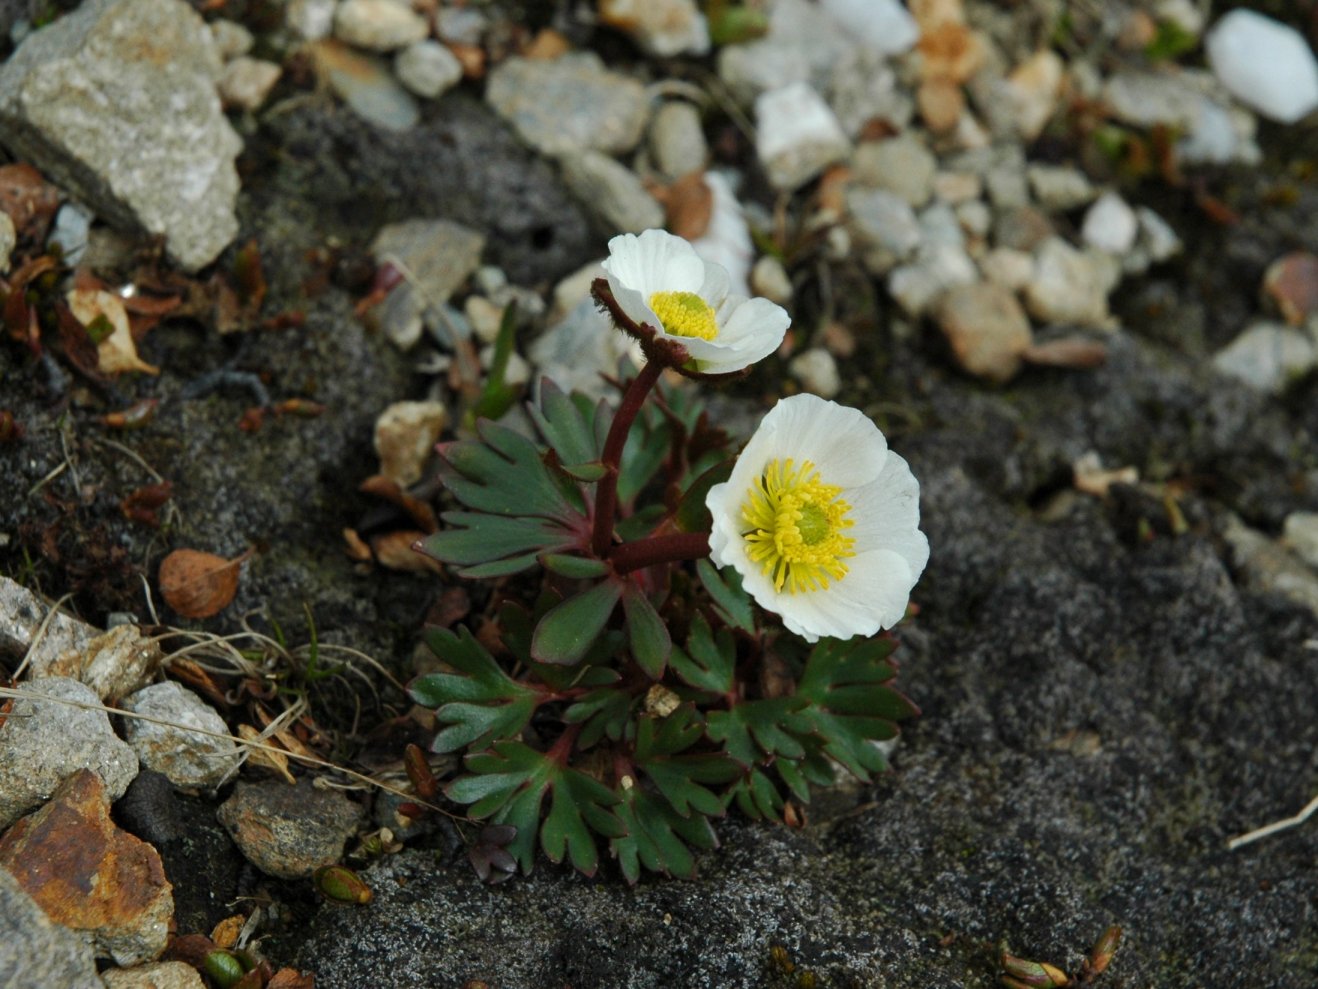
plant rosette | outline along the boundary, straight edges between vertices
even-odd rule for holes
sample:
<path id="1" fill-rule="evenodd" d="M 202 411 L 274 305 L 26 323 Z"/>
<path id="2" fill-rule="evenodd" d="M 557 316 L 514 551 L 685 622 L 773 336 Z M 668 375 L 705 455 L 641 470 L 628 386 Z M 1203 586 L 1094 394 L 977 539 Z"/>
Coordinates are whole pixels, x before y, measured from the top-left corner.
<path id="1" fill-rule="evenodd" d="M 640 339 L 652 360 L 658 355 L 676 354 L 678 370 L 706 376 L 738 373 L 779 349 L 791 320 L 785 309 L 767 300 L 731 294 L 729 274 L 719 265 L 704 261 L 686 240 L 661 230 L 648 230 L 639 235 L 626 234 L 615 237 L 609 242 L 609 257 L 602 263 L 613 305 L 603 293 L 597 293 L 623 329 Z"/>
<path id="2" fill-rule="evenodd" d="M 745 588 L 762 607 L 779 615 L 788 629 L 813 643 L 823 636 L 842 638 L 874 634 L 896 624 L 905 614 L 911 591 L 928 561 L 928 540 L 919 529 L 919 486 L 904 459 L 890 450 L 882 433 L 862 412 L 804 393 L 780 400 L 764 419 L 739 456 L 728 481 L 711 487 L 705 501 L 714 521 L 710 539 L 712 562 L 738 570 Z"/>

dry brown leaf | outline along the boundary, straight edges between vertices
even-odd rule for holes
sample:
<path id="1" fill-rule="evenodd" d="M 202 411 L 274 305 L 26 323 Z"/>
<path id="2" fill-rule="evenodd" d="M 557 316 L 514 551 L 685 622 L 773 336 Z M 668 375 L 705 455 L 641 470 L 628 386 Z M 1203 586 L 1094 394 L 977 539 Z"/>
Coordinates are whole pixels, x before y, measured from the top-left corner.
<path id="1" fill-rule="evenodd" d="M 314 976 L 310 973 L 303 973 L 291 968 L 282 968 L 275 973 L 266 984 L 266 989 L 314 989 Z"/>
<path id="2" fill-rule="evenodd" d="M 247 918 L 241 915 L 233 915 L 219 922 L 212 931 L 210 937 L 217 947 L 227 950 L 237 944 L 238 938 Z"/>
<path id="3" fill-rule="evenodd" d="M 1080 337 L 1068 337 L 1039 343 L 1032 344 L 1021 353 L 1021 358 L 1030 364 L 1072 369 L 1090 369 L 1103 365 L 1107 358 L 1107 347 L 1100 342 Z"/>
<path id="4" fill-rule="evenodd" d="M 713 206 L 713 192 L 706 183 L 702 172 L 693 172 L 679 179 L 667 187 L 661 198 L 665 208 L 668 228 L 672 233 L 689 241 L 697 240 L 705 234 L 710 222 Z"/>
<path id="5" fill-rule="evenodd" d="M 180 615 L 187 618 L 206 618 L 217 614 L 230 604 L 237 592 L 241 564 L 251 553 L 246 553 L 232 560 L 209 553 L 188 549 L 179 549 L 170 553 L 161 563 L 158 578 L 160 589 L 167 604 Z"/>
<path id="6" fill-rule="evenodd" d="M 291 731 L 287 729 L 279 729 L 274 732 L 272 737 L 290 752 L 296 755 L 307 757 L 315 757 L 315 753 L 309 748 Z M 266 729 L 273 721 L 273 717 L 262 707 L 256 707 L 257 718 L 262 722 L 262 730 Z"/>
<path id="7" fill-rule="evenodd" d="M 418 527 L 427 535 L 438 531 L 438 524 L 434 511 L 429 504 L 406 493 L 396 480 L 378 473 L 368 478 L 359 485 L 359 491 L 379 497 L 404 510 Z"/>
<path id="8" fill-rule="evenodd" d="M 371 543 L 377 561 L 383 566 L 389 569 L 407 572 L 442 572 L 440 564 L 432 557 L 413 548 L 415 544 L 424 538 L 426 533 L 418 531 L 399 530 L 374 537 Z"/>
<path id="9" fill-rule="evenodd" d="M 571 50 L 571 44 L 565 36 L 550 28 L 544 28 L 535 35 L 522 52 L 523 57 L 530 59 L 545 60 L 554 60 Z"/>
<path id="10" fill-rule="evenodd" d="M 36 244 L 44 242 L 48 229 L 59 206 L 60 196 L 57 188 L 47 183 L 38 170 L 30 165 L 20 163 L 0 166 L 0 211 L 8 214 L 14 225 L 18 238 Z"/>
<path id="11" fill-rule="evenodd" d="M 271 771 L 291 785 L 296 784 L 296 779 L 290 772 L 288 758 L 281 753 L 259 748 L 252 747 L 248 749 L 247 764 Z M 266 745 L 274 744 L 271 739 L 261 739 L 261 733 L 251 725 L 239 724 L 237 731 L 238 737 L 248 742 L 259 742 Z M 218 940 L 213 933 L 212 937 Z"/>
<path id="12" fill-rule="evenodd" d="M 103 373 L 112 375 L 128 371 L 138 371 L 153 375 L 159 375 L 158 368 L 143 361 L 138 355 L 127 312 L 120 296 L 107 291 L 91 289 L 74 289 L 65 296 L 70 312 L 86 329 L 96 344 L 99 370 Z"/>
<path id="13" fill-rule="evenodd" d="M 369 547 L 356 531 L 351 528 L 346 528 L 341 531 L 345 542 L 345 551 L 350 558 L 358 562 L 368 562 L 372 560 L 372 555 Z"/>

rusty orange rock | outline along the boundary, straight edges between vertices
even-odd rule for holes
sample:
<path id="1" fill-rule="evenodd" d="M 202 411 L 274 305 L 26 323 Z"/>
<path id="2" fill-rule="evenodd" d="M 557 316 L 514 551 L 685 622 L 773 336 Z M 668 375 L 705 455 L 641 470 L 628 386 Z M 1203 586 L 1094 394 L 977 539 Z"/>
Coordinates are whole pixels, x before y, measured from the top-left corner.
<path id="1" fill-rule="evenodd" d="M 63 782 L 46 805 L 14 824 L 0 840 L 0 867 L 8 870 L 54 922 L 92 935 L 96 953 L 126 967 L 154 960 L 165 948 L 173 913 L 172 886 L 165 876 L 160 857 L 152 846 L 119 829 L 110 818 L 108 796 L 98 775 L 83 768 Z"/>

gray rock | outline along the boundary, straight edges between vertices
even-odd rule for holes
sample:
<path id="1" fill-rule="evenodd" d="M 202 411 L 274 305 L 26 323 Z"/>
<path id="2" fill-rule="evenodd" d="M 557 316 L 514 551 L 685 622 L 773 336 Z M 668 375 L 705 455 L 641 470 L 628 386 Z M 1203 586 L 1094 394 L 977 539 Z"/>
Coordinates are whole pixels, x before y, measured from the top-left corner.
<path id="1" fill-rule="evenodd" d="M 765 255 L 758 259 L 753 266 L 750 278 L 751 288 L 755 295 L 764 297 L 782 306 L 790 305 L 794 292 L 793 285 L 783 264 L 778 258 L 771 255 Z"/>
<path id="2" fill-rule="evenodd" d="M 1033 257 L 1030 253 L 1005 247 L 996 247 L 986 253 L 979 261 L 980 267 L 986 279 L 1002 286 L 1012 292 L 1022 291 L 1033 277 L 1034 263 Z"/>
<path id="3" fill-rule="evenodd" d="M 79 264 L 87 250 L 91 227 L 94 217 L 88 210 L 74 202 L 66 202 L 60 208 L 56 216 L 54 225 L 48 237 L 48 243 L 57 244 L 62 248 L 65 261 L 71 266 Z"/>
<path id="4" fill-rule="evenodd" d="M 414 98 L 395 78 L 382 59 L 360 53 L 333 39 L 325 39 L 308 46 L 323 75 L 328 79 L 331 88 L 357 116 L 378 128 L 399 132 L 410 131 L 420 121 L 420 110 Z"/>
<path id="5" fill-rule="evenodd" d="M 236 772 L 239 762 L 238 747 L 231 739 L 215 736 L 228 734 L 228 728 L 217 712 L 197 695 L 174 681 L 166 681 L 148 686 L 125 698 L 122 705 L 124 710 L 156 719 L 152 721 L 136 718 L 125 719 L 127 739 L 144 767 L 164 775 L 176 786 L 189 791 L 215 789 Z M 186 730 L 189 728 L 203 729 L 208 735 Z"/>
<path id="6" fill-rule="evenodd" d="M 1318 512 L 1294 512 L 1286 517 L 1283 526 L 1283 538 L 1288 547 L 1311 568 L 1318 572 Z"/>
<path id="7" fill-rule="evenodd" d="M 69 652 L 81 653 L 100 631 L 58 610 L 47 619 L 52 606 L 14 580 L 0 574 L 0 651 L 21 657 L 28 653 L 28 666 L 34 678 L 47 676 L 62 656 Z"/>
<path id="8" fill-rule="evenodd" d="M 1233 554 L 1236 563 L 1243 573 L 1246 585 L 1262 593 L 1278 595 L 1318 615 L 1318 574 L 1295 555 L 1263 533 L 1246 525 L 1233 514 L 1227 520 L 1222 533 Z"/>
<path id="9" fill-rule="evenodd" d="M 0 984 L 10 989 L 104 989 L 104 984 L 98 975 L 90 944 L 84 937 L 51 921 L 43 910 L 5 869 L 0 869 Z"/>
<path id="10" fill-rule="evenodd" d="M 1136 208 L 1140 229 L 1140 245 L 1146 252 L 1153 263 L 1164 262 L 1181 253 L 1184 245 L 1176 231 L 1158 213 L 1147 207 L 1141 206 Z"/>
<path id="11" fill-rule="evenodd" d="M 966 243 L 965 234 L 956 211 L 945 203 L 935 203 L 924 208 L 918 215 L 922 244 L 931 247 L 941 245 L 964 247 Z"/>
<path id="12" fill-rule="evenodd" d="M 129 968 L 110 969 L 103 974 L 106 989 L 206 989 L 197 969 L 191 965 L 177 961 L 166 961 Z"/>
<path id="13" fill-rule="evenodd" d="M 337 7 L 334 22 L 334 35 L 349 44 L 375 52 L 390 52 L 422 40 L 428 35 L 429 28 L 425 19 L 413 11 L 410 5 L 399 0 L 341 0 Z"/>
<path id="14" fill-rule="evenodd" d="M 217 86 L 224 105 L 254 112 L 262 106 L 282 73 L 282 68 L 279 64 L 265 60 L 241 56 L 226 63 Z"/>
<path id="15" fill-rule="evenodd" d="M 486 100 L 529 146 L 551 156 L 594 150 L 610 154 L 625 153 L 637 147 L 648 116 L 648 102 L 643 86 L 634 79 L 605 69 L 599 57 L 589 52 L 567 54 L 553 61 L 510 57 L 491 72 L 486 87 Z"/>
<path id="16" fill-rule="evenodd" d="M 391 291 L 385 302 L 383 322 L 390 339 L 401 348 L 408 349 L 419 340 L 423 329 L 423 316 L 426 311 L 443 305 L 479 266 L 485 243 L 483 235 L 461 224 L 446 220 L 415 219 L 388 225 L 379 232 L 371 246 L 377 264 L 393 264 L 405 279 Z"/>
<path id="17" fill-rule="evenodd" d="M 1025 290 L 1025 300 L 1030 313 L 1043 322 L 1088 326 L 1096 328 L 1111 328 L 1107 297 L 1111 274 L 1100 265 L 1095 257 L 1077 250 L 1060 237 L 1051 237 L 1037 250 L 1033 277 Z"/>
<path id="18" fill-rule="evenodd" d="M 588 151 L 583 153 L 565 155 L 560 161 L 565 182 L 582 203 L 598 218 L 610 233 L 635 233 L 664 226 L 664 210 L 648 191 L 638 176 L 615 159 L 599 152 Z"/>
<path id="19" fill-rule="evenodd" d="M 1200 111 L 1202 92 L 1183 72 L 1152 72 L 1137 70 L 1122 70 L 1111 76 L 1104 87 L 1105 101 L 1116 118 L 1125 123 L 1145 128 L 1160 125 L 1175 127 L 1188 131 L 1194 128 Z"/>
<path id="20" fill-rule="evenodd" d="M 104 711 L 59 702 L 67 701 L 96 708 L 100 703 L 95 693 L 84 684 L 66 677 L 50 677 L 21 684 L 17 688 L 25 697 L 14 700 L 14 708 L 0 728 L 0 829 L 5 828 L 49 798 L 64 779 L 80 769 L 88 768 L 100 776 L 112 801 L 122 795 L 138 771 L 138 760 L 132 749 L 115 735 Z"/>
<path id="21" fill-rule="evenodd" d="M 809 84 L 800 82 L 763 92 L 755 101 L 756 151 L 772 185 L 779 189 L 794 189 L 815 177 L 829 165 L 845 159 L 851 151 L 851 144 L 832 110 Z"/>
<path id="22" fill-rule="evenodd" d="M 1134 247 L 1139 230 L 1139 221 L 1135 212 L 1118 193 L 1108 191 L 1099 197 L 1086 212 L 1081 229 L 1081 237 L 1087 245 L 1112 254 L 1124 255 Z"/>
<path id="23" fill-rule="evenodd" d="M 1187 165 L 1210 164 L 1226 164 L 1235 160 L 1241 151 L 1241 138 L 1229 111 L 1219 103 L 1207 97 L 1200 96 L 1193 124 L 1176 144 L 1177 160 Z"/>
<path id="24" fill-rule="evenodd" d="M 297 37 L 307 41 L 316 41 L 327 37 L 332 33 L 337 0 L 289 0 L 285 15 L 285 22 L 290 31 Z"/>
<path id="25" fill-rule="evenodd" d="M 881 275 L 912 256 L 921 243 L 921 231 L 918 219 L 908 202 L 891 192 L 854 186 L 847 190 L 847 227 L 865 265 L 873 274 Z"/>
<path id="26" fill-rule="evenodd" d="M 238 22 L 222 18 L 208 22 L 217 52 L 221 60 L 226 62 L 249 53 L 254 45 L 254 38 L 250 30 Z"/>
<path id="27" fill-rule="evenodd" d="M 769 10 L 769 26 L 765 37 L 748 43 L 722 46 L 719 53 L 718 68 L 720 76 L 738 101 L 750 105 L 762 92 L 799 82 L 807 82 L 821 94 L 831 91 L 835 68 L 839 63 L 851 60 L 855 45 L 834 19 L 826 14 L 819 5 L 803 0 L 775 0 Z"/>
<path id="28" fill-rule="evenodd" d="M 403 49 L 395 58 L 394 67 L 400 82 L 415 95 L 431 99 L 437 98 L 460 81 L 463 75 L 463 69 L 459 60 L 447 47 L 432 40 L 422 40 Z"/>
<path id="29" fill-rule="evenodd" d="M 1083 172 L 1073 167 L 1036 164 L 1029 166 L 1027 174 L 1030 187 L 1035 199 L 1045 211 L 1064 212 L 1086 204 L 1094 199 L 1096 191 Z"/>
<path id="30" fill-rule="evenodd" d="M 1268 322 L 1257 322 L 1249 327 L 1213 357 L 1213 365 L 1218 371 L 1265 393 L 1278 394 L 1318 365 L 1318 355 L 1313 340 L 1301 331 L 1285 325 Z"/>
<path id="31" fill-rule="evenodd" d="M 1021 251 L 1032 252 L 1044 241 L 1055 234 L 1054 227 L 1048 216 L 1033 206 L 1023 205 L 999 210 L 996 214 L 992 233 L 995 246 Z"/>
<path id="32" fill-rule="evenodd" d="M 183 0 L 92 0 L 28 38 L 0 70 L 0 130 L 8 147 L 115 224 L 163 235 L 170 255 L 188 270 L 196 270 L 213 261 L 238 231 L 235 204 L 239 184 L 234 161 L 243 144 L 222 113 L 215 86 L 221 67 L 209 29 Z"/>
<path id="33" fill-rule="evenodd" d="M 652 159 L 659 172 L 670 181 L 704 169 L 709 158 L 709 149 L 704 135 L 699 112 L 695 106 L 685 101 L 675 100 L 666 102 L 657 110 L 651 122 L 648 137 L 648 145 Z"/>
<path id="34" fill-rule="evenodd" d="M 909 316 L 919 316 L 929 311 L 948 290 L 957 286 L 970 284 L 978 280 L 978 270 L 963 247 L 950 244 L 942 244 L 921 248 L 914 262 L 898 267 L 889 273 L 887 281 L 888 291 Z"/>
<path id="35" fill-rule="evenodd" d="M 217 811 L 217 816 L 248 860 L 268 875 L 289 879 L 308 878 L 319 866 L 338 862 L 342 857 L 347 839 L 355 833 L 362 815 L 361 807 L 337 790 L 315 788 L 308 780 L 294 787 L 276 780 L 251 783 L 239 780 L 231 795 Z"/>
<path id="36" fill-rule="evenodd" d="M 704 55 L 710 51 L 710 37 L 706 19 L 693 0 L 611 0 L 600 4 L 602 19 L 630 36 L 645 53 L 661 58 L 670 58 L 681 54 Z"/>
<path id="37" fill-rule="evenodd" d="M 864 142 L 858 146 L 851 162 L 854 178 L 859 183 L 893 192 L 914 207 L 921 207 L 931 198 L 937 161 L 915 132 L 907 132 L 899 136 L 879 141 Z"/>
<path id="38" fill-rule="evenodd" d="M 92 639 L 83 650 L 64 654 L 53 673 L 74 677 L 87 685 L 103 700 L 116 700 L 134 692 L 144 685 L 160 664 L 163 653 L 158 642 L 143 635 L 135 624 L 121 624 Z"/>
<path id="39" fill-rule="evenodd" d="M 855 139 L 870 121 L 882 120 L 896 130 L 903 131 L 909 127 L 915 114 L 915 101 L 909 90 L 899 84 L 897 74 L 883 55 L 862 47 L 851 47 L 842 50 L 830 70 L 828 87 L 825 96 L 847 135 Z"/>

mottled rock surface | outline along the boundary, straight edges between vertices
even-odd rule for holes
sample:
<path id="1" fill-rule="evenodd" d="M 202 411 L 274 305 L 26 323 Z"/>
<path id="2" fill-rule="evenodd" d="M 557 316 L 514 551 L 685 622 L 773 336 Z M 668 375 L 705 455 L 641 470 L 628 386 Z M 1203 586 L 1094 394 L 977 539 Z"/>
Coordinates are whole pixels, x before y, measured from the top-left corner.
<path id="1" fill-rule="evenodd" d="M 18 685 L 18 690 L 26 696 L 17 700 L 0 728 L 0 829 L 7 826 L 51 796 L 63 780 L 82 769 L 89 769 L 104 780 L 111 800 L 119 798 L 138 771 L 137 755 L 114 733 L 105 712 L 91 709 L 101 703 L 95 693 L 81 682 L 62 677 L 50 677 Z"/>
<path id="2" fill-rule="evenodd" d="M 0 984 L 9 989 L 102 989 L 103 984 L 97 974 L 92 951 L 84 937 L 50 920 L 46 913 L 5 869 L 0 868 Z"/>
<path id="3" fill-rule="evenodd" d="M 173 680 L 146 686 L 123 700 L 123 709 L 145 717 L 126 719 L 126 738 L 145 767 L 163 774 L 178 787 L 191 790 L 215 789 L 238 769 L 238 749 L 236 743 L 226 737 L 229 729 L 216 710 L 191 691 Z M 187 730 L 190 728 L 202 729 L 206 734 Z"/>
<path id="4" fill-rule="evenodd" d="M 239 179 L 233 163 L 243 144 L 222 114 L 214 83 L 222 70 L 210 31 L 191 7 L 179 0 L 92 0 L 29 38 L 0 70 L 0 126 L 10 149 L 40 164 L 40 168 L 116 224 L 164 235 L 168 251 L 185 268 L 194 270 L 212 262 L 238 231 L 234 211 Z"/>
<path id="5" fill-rule="evenodd" d="M 0 839 L 0 867 L 10 872 L 53 921 L 91 936 L 97 955 L 111 958 L 119 965 L 133 965 L 154 960 L 165 948 L 173 915 L 171 886 L 164 873 L 159 855 L 150 845 L 119 829 L 110 818 L 110 797 L 98 775 L 82 769 L 63 783 L 47 805 L 14 825 Z"/>
<path id="6" fill-rule="evenodd" d="M 342 857 L 346 840 L 354 833 L 361 814 L 361 807 L 336 790 L 318 789 L 307 782 L 294 786 L 272 781 L 253 783 L 240 781 L 227 801 L 219 808 L 218 817 L 248 860 L 269 875 L 290 879 L 309 877 L 317 867 L 336 862 Z"/>

